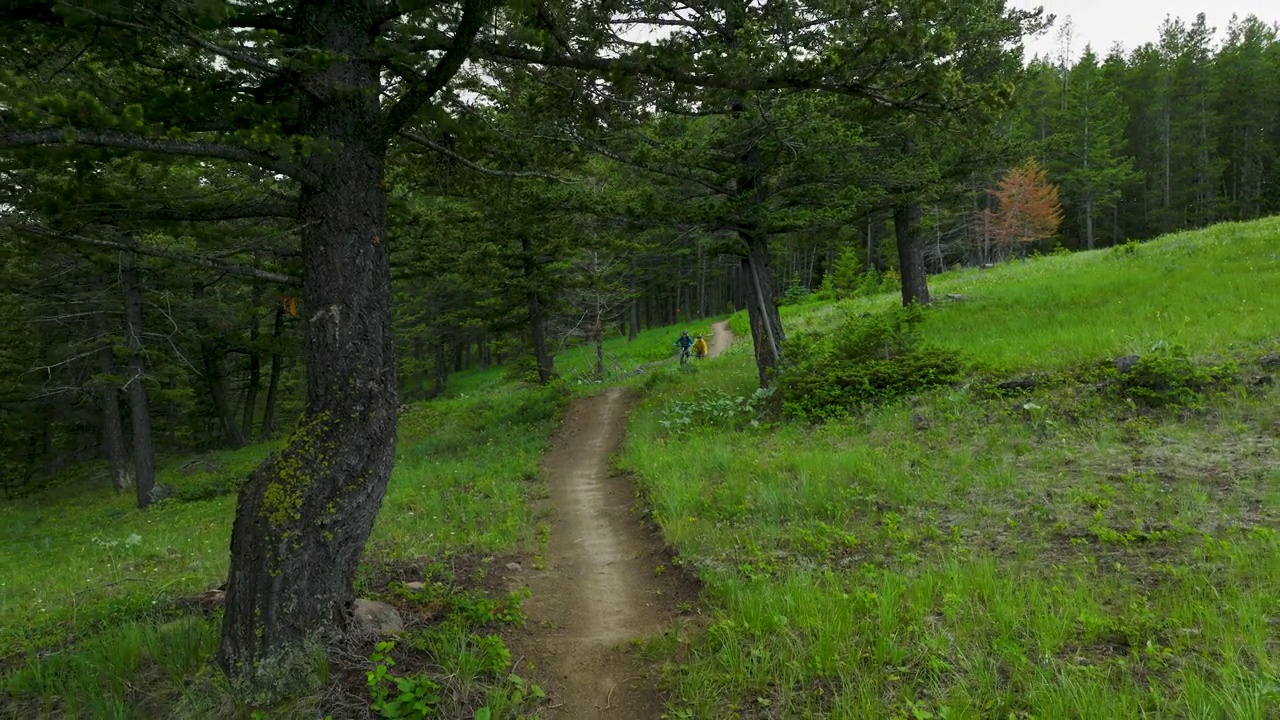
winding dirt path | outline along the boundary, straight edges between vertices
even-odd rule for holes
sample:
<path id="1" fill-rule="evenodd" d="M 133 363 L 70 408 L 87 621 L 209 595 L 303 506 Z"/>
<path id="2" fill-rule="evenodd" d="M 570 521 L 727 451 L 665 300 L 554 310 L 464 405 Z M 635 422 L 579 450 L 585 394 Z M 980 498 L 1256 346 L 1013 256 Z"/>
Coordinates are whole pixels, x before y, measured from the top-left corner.
<path id="1" fill-rule="evenodd" d="M 653 670 L 639 658 L 631 641 L 651 637 L 670 629 L 678 616 L 696 605 L 697 588 L 671 568 L 670 557 L 657 532 L 632 511 L 637 504 L 636 490 L 626 477 L 610 472 L 609 461 L 622 439 L 633 398 L 621 387 L 577 402 L 570 407 L 543 463 L 542 471 L 550 492 L 549 502 L 537 510 L 547 512 L 550 531 L 542 568 L 510 580 L 528 583 L 533 595 L 524 606 L 530 622 L 511 642 L 514 656 L 533 662 L 533 674 L 550 694 L 552 713 L 564 718 L 658 719 L 663 707 Z M 715 356 L 732 342 L 726 323 L 716 323 L 710 355 Z"/>
<path id="2" fill-rule="evenodd" d="M 734 337 L 733 333 L 729 330 L 728 321 L 722 321 L 712 324 L 713 336 L 711 345 L 708 354 L 709 357 L 715 357 L 728 348 L 732 344 Z"/>

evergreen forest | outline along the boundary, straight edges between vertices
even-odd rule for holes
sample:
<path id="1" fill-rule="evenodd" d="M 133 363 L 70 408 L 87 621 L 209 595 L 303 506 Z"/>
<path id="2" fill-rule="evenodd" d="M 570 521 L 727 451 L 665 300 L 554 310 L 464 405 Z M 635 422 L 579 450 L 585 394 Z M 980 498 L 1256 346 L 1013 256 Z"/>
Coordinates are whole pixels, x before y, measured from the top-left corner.
<path id="1" fill-rule="evenodd" d="M 612 0 L 5 0 L 0 14 L 0 412 L 0 717 L 241 718 L 626 718 L 1277 718 L 1280 694 L 1280 21 L 1249 15 L 1215 28 L 1204 17 L 1167 17 L 1154 44 L 1097 48 L 1073 38 L 1071 21 L 996 0 Z M 1050 35 L 1061 45 L 1053 57 L 1026 55 L 1025 41 Z M 680 357 L 683 330 L 707 339 L 707 356 Z"/>

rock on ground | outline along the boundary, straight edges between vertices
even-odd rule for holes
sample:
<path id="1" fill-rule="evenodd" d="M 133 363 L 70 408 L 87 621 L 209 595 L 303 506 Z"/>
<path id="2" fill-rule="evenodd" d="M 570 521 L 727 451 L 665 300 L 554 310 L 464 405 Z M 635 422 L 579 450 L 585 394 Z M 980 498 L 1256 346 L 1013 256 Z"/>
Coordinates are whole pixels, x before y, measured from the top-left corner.
<path id="1" fill-rule="evenodd" d="M 404 631 L 404 624 L 400 614 L 395 608 L 386 603 L 364 599 L 357 599 L 352 605 L 352 614 L 354 622 L 359 626 L 365 629 L 378 634 L 396 634 Z"/>

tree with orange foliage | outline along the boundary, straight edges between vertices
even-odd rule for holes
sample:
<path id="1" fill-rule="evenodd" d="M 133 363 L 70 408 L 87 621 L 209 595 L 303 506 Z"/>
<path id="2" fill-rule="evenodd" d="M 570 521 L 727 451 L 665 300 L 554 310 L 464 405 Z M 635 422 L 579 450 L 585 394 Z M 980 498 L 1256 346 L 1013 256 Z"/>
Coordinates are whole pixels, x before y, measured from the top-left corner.
<path id="1" fill-rule="evenodd" d="M 1008 172 L 995 189 L 990 192 L 997 206 L 989 219 L 990 238 L 998 245 L 1006 248 L 1028 245 L 1054 236 L 1063 220 L 1058 188 L 1047 180 L 1045 169 L 1035 159 L 1029 159 Z"/>

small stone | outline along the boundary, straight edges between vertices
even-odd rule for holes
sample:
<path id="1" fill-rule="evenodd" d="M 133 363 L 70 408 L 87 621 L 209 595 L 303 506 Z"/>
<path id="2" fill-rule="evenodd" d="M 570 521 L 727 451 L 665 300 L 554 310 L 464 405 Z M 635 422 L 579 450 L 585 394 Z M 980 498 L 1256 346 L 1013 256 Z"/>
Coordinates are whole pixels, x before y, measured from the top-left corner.
<path id="1" fill-rule="evenodd" d="M 362 628 L 380 634 L 397 634 L 404 630 L 403 621 L 398 611 L 387 603 L 365 599 L 358 599 L 353 603 L 352 611 L 353 620 Z"/>
<path id="2" fill-rule="evenodd" d="M 150 502 L 157 503 L 170 497 L 176 492 L 172 487 L 159 483 L 155 483 L 148 494 Z"/>
<path id="3" fill-rule="evenodd" d="M 515 562 L 510 562 L 506 564 L 506 568 L 513 571 L 518 572 L 522 572 L 522 567 L 519 563 Z"/>
<path id="4" fill-rule="evenodd" d="M 928 417 L 920 414 L 913 414 L 911 420 L 914 428 L 918 431 L 924 431 L 931 428 L 931 422 Z"/>
<path id="5" fill-rule="evenodd" d="M 1258 364 L 1265 369 L 1275 369 L 1280 368 L 1280 353 L 1272 353 L 1266 355 L 1259 359 Z"/>
<path id="6" fill-rule="evenodd" d="M 999 383 L 996 387 L 1001 390 L 1009 391 L 1028 390 L 1033 390 L 1039 385 L 1039 381 L 1033 378 L 1023 378 L 1021 379 L 1013 379 Z"/>
<path id="7" fill-rule="evenodd" d="M 1136 355 L 1130 355 L 1126 356 L 1120 357 L 1115 360 L 1115 368 L 1121 373 L 1128 373 L 1136 367 L 1140 359 L 1140 357 Z"/>
<path id="8" fill-rule="evenodd" d="M 425 587 L 425 583 L 418 581 L 413 581 L 405 583 L 405 587 L 409 590 L 414 591 L 422 591 Z"/>

